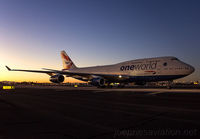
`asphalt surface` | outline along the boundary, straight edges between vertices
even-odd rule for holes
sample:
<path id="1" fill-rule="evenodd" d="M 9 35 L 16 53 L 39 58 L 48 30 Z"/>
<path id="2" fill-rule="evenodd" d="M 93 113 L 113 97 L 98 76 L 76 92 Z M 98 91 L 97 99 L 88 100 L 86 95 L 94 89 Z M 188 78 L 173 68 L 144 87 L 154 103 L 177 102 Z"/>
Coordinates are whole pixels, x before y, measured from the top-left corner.
<path id="1" fill-rule="evenodd" d="M 115 139 L 128 138 L 144 139 L 177 138 L 200 138 L 200 90 L 160 89 L 99 89 L 88 87 L 90 88 L 50 87 L 23 87 L 10 90 L 0 90 L 0 138 L 5 139 L 73 139 L 77 138 L 98 139 L 117 138 Z"/>

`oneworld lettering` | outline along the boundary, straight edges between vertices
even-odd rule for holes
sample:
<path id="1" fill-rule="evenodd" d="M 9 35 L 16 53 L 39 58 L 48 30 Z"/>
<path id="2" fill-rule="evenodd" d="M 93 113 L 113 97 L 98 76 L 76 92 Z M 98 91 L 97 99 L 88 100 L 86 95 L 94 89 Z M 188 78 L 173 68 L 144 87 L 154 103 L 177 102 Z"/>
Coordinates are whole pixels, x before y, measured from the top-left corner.
<path id="1" fill-rule="evenodd" d="M 137 64 L 129 65 L 121 66 L 120 69 L 121 71 L 134 70 L 149 70 L 156 69 L 157 65 L 157 62 L 149 62 L 151 63 L 143 64 Z"/>

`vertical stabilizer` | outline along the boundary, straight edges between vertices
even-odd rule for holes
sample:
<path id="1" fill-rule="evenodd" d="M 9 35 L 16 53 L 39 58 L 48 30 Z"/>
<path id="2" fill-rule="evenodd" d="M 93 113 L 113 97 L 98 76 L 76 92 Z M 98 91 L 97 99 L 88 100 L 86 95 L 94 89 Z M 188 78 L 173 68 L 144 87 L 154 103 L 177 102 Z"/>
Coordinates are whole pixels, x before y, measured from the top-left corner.
<path id="1" fill-rule="evenodd" d="M 66 70 L 73 69 L 77 68 L 74 64 L 70 58 L 66 53 L 65 51 L 61 51 L 61 56 L 63 64 L 63 68 Z"/>

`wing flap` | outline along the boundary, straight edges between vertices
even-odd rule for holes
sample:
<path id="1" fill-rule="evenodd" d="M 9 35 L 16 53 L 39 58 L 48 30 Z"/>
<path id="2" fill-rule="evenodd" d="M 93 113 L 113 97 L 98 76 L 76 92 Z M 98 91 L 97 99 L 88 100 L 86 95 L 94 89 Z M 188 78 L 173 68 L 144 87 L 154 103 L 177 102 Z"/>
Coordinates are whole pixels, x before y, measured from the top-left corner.
<path id="1" fill-rule="evenodd" d="M 125 79 L 129 79 L 129 76 L 125 75 L 110 74 L 96 73 L 87 73 L 83 72 L 85 73 L 78 72 L 66 71 L 62 71 L 59 73 L 71 76 L 78 76 L 76 75 L 80 76 L 85 77 L 89 79 L 93 78 L 93 76 L 97 76 L 102 77 L 109 80 L 116 79 L 120 79 L 124 80 Z"/>

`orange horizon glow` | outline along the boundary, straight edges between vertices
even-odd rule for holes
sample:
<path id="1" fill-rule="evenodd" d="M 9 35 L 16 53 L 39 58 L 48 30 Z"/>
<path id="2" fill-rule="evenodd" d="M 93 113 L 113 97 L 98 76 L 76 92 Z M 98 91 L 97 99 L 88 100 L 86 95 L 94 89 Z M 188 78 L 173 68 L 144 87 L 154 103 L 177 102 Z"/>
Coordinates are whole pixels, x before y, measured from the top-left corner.
<path id="1" fill-rule="evenodd" d="M 0 82 L 6 81 L 11 82 L 29 82 L 44 83 L 53 83 L 47 79 L 38 80 L 34 80 L 26 79 L 27 78 L 23 79 L 9 79 L 9 78 L 6 80 L 7 79 L 3 80 L 1 78 Z M 63 83 L 87 83 L 70 77 L 65 77 L 65 79 Z"/>
<path id="2" fill-rule="evenodd" d="M 21 72 L 19 71 L 8 71 L 5 66 L 7 65 L 8 66 L 13 69 L 41 70 L 43 70 L 40 68 L 46 68 L 57 69 L 59 70 L 63 68 L 62 66 L 62 62 L 60 56 L 60 52 L 55 52 L 53 57 L 51 54 L 47 54 L 48 53 L 41 52 L 40 56 L 41 57 L 37 56 L 37 53 L 30 55 L 25 52 L 25 50 L 18 50 L 18 52 L 10 48 L 12 48 L 12 44 L 7 43 L 3 42 L 0 42 L 0 46 L 8 46 L 6 47 L 1 48 L 0 59 L 0 81 L 5 81 L 24 82 L 31 82 L 46 83 L 50 83 L 49 78 L 50 76 L 46 74 L 42 73 Z M 70 82 L 71 83 L 83 83 L 83 82 L 70 77 L 65 77 L 64 83 Z M 44 56 L 49 55 L 49 57 Z"/>

